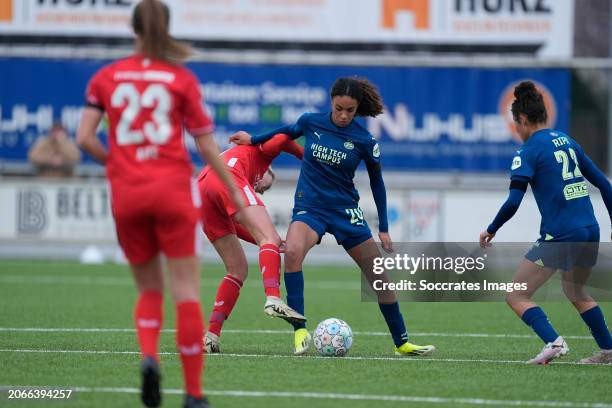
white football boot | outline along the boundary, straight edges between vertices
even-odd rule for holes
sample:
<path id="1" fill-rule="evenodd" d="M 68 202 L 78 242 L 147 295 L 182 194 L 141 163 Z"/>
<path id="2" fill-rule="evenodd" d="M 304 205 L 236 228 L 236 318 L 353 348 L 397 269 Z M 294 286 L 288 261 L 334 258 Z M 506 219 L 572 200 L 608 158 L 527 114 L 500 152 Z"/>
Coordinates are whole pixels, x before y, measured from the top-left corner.
<path id="1" fill-rule="evenodd" d="M 204 337 L 204 349 L 205 353 L 214 354 L 220 353 L 220 337 L 215 334 L 209 331 L 207 331 Z"/>
<path id="2" fill-rule="evenodd" d="M 580 360 L 580 364 L 612 364 L 612 350 L 602 350 L 600 351 L 593 354 L 595 355 Z"/>
<path id="3" fill-rule="evenodd" d="M 278 317 L 285 320 L 290 323 L 297 323 L 306 322 L 307 319 L 301 314 L 297 312 L 286 304 L 283 300 L 278 297 L 272 296 L 268 296 L 264 308 L 264 313 L 272 317 Z"/>
<path id="4" fill-rule="evenodd" d="M 569 348 L 563 337 L 559 336 L 555 341 L 546 344 L 540 353 L 536 357 L 526 362 L 529 364 L 540 365 L 544 365 L 548 364 L 553 360 L 560 357 L 567 355 L 569 352 Z"/>

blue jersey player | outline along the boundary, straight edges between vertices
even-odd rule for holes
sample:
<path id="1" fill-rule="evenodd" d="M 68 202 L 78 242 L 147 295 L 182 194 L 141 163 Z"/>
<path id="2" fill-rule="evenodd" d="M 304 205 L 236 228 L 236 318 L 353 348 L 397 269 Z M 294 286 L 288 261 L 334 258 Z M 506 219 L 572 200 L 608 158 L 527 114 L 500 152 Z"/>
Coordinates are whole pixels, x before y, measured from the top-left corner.
<path id="1" fill-rule="evenodd" d="M 372 260 L 380 254 L 359 205 L 359 195 L 353 183 L 355 171 L 361 162 L 365 162 L 379 218 L 379 236 L 383 249 L 388 252 L 392 252 L 392 241 L 388 233 L 386 206 L 386 192 L 381 171 L 379 146 L 370 133 L 354 120 L 355 116 L 376 116 L 383 111 L 382 100 L 376 88 L 365 78 L 338 78 L 331 90 L 331 113 L 304 113 L 294 125 L 288 126 L 254 137 L 244 132 L 238 132 L 229 139 L 238 144 L 255 144 L 264 142 L 278 132 L 287 134 L 294 138 L 305 136 L 304 156 L 294 199 L 293 218 L 286 237 L 285 268 L 284 276 L 288 303 L 293 309 L 303 314 L 304 307 L 302 263 L 309 250 L 317 244 L 325 233 L 332 234 L 359 266 L 367 279 L 372 280 Z M 420 346 L 409 343 L 406 329 L 394 292 L 377 292 L 379 306 L 391 333 L 395 346 L 395 353 L 401 355 L 427 355 L 434 351 L 434 346 Z M 304 323 L 294 323 L 295 355 L 305 354 L 312 340 Z"/>
<path id="2" fill-rule="evenodd" d="M 574 140 L 564 133 L 546 127 L 547 114 L 542 96 L 531 81 L 523 81 L 515 88 L 512 112 L 518 133 L 524 143 L 513 160 L 511 167 L 511 179 L 509 196 L 492 223 L 480 236 L 480 246 L 487 246 L 500 227 L 513 216 L 519 206 L 528 185 L 532 188 L 541 215 L 540 238 L 526 256 L 514 278 L 514 282 L 527 283 L 527 290 L 513 292 L 507 296 L 507 303 L 521 319 L 535 331 L 545 344 L 541 352 L 527 363 L 546 364 L 565 354 L 570 350 L 563 338 L 556 333 L 543 310 L 531 300 L 531 295 L 559 269 L 563 271 L 563 290 L 588 326 L 601 351 L 580 361 L 587 364 L 612 364 L 612 339 L 600 307 L 584 290 L 584 285 L 597 259 L 600 234 L 585 180 L 589 181 L 600 190 L 609 214 L 612 216 L 612 188 L 609 181 L 593 163 Z"/>

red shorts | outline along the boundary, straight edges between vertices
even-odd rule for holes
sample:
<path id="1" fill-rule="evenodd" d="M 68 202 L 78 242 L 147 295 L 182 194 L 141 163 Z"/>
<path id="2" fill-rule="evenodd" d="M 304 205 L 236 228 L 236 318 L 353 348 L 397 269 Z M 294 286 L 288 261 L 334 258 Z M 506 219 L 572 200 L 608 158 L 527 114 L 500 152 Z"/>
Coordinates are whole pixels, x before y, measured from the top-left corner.
<path id="1" fill-rule="evenodd" d="M 255 243 L 255 241 L 244 227 L 234 222 L 233 216 L 238 210 L 231 199 L 228 191 L 217 175 L 211 171 L 203 179 L 199 181 L 199 187 L 202 198 L 201 215 L 204 232 L 211 242 L 230 234 L 236 234 L 239 238 L 249 242 Z M 257 205 L 264 206 L 261 200 L 247 180 L 241 175 L 231 172 L 235 185 L 241 191 L 245 206 Z"/>
<path id="2" fill-rule="evenodd" d="M 140 264 L 149 261 L 161 251 L 169 258 L 179 258 L 196 256 L 196 237 L 199 220 L 199 210 L 200 198 L 195 181 L 189 179 L 147 183 L 141 186 L 122 186 L 112 185 L 112 208 L 115 221 L 118 240 L 127 258 L 131 264 Z"/>

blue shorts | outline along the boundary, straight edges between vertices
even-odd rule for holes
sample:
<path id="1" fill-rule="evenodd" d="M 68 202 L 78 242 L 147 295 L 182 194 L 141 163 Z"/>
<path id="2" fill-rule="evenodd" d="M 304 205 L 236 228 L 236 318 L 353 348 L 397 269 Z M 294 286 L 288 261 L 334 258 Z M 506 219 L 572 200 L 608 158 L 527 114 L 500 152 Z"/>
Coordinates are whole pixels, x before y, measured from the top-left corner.
<path id="1" fill-rule="evenodd" d="M 293 210 L 292 222 L 300 221 L 306 224 L 317 233 L 320 241 L 326 232 L 332 234 L 335 238 L 338 244 L 343 246 L 347 251 L 371 238 L 372 234 L 360 208 L 345 209 L 312 208 L 296 207 Z"/>
<path id="2" fill-rule="evenodd" d="M 569 271 L 575 267 L 592 267 L 596 264 L 598 256 L 600 233 L 598 225 L 576 229 L 555 237 L 542 238 L 538 239 L 534 245 L 525 256 L 525 258 L 541 266 Z"/>

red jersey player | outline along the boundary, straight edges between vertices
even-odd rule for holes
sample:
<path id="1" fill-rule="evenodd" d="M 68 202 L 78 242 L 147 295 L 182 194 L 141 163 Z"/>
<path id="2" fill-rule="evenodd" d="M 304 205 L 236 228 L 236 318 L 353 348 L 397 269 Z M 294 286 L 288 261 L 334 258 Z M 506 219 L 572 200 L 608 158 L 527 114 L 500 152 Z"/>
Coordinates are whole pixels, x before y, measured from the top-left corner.
<path id="1" fill-rule="evenodd" d="M 198 221 L 200 196 L 192 179 L 192 166 L 183 143 L 183 127 L 194 137 L 201 153 L 230 190 L 236 202 L 242 198 L 233 184 L 212 136 L 213 123 L 203 110 L 199 84 L 195 76 L 179 63 L 190 55 L 190 48 L 174 40 L 168 33 L 169 11 L 166 5 L 157 0 L 143 0 L 134 8 L 132 26 L 136 35 L 136 54 L 103 67 L 91 79 L 86 92 L 86 104 L 77 135 L 78 144 L 96 159 L 104 163 L 111 190 L 112 209 L 119 243 L 130 263 L 139 293 L 134 315 L 137 334 L 141 352 L 142 400 L 146 406 L 155 407 L 161 404 L 158 343 L 162 320 L 163 277 L 159 253 L 165 254 L 170 275 L 172 296 L 176 307 L 176 330 L 177 346 L 182 363 L 186 394 L 184 407 L 210 407 L 201 390 L 203 324 L 199 298 L 199 265 L 195 250 L 195 237 Z M 109 116 L 108 152 L 96 136 L 96 130 L 105 112 Z"/>
<path id="2" fill-rule="evenodd" d="M 301 159 L 303 155 L 303 149 L 286 135 L 278 134 L 265 143 L 255 146 L 242 145 L 233 147 L 223 153 L 222 158 L 230 170 L 236 187 L 240 190 L 245 207 L 239 209 L 229 199 L 227 190 L 216 175 L 207 166 L 201 173 L 198 179 L 202 198 L 202 217 L 204 231 L 223 261 L 227 272 L 218 289 L 213 310 L 210 316 L 209 328 L 204 340 L 206 351 L 210 353 L 220 353 L 219 339 L 223 323 L 229 316 L 236 302 L 245 279 L 248 273 L 248 264 L 243 250 L 237 238 L 259 245 L 259 263 L 266 296 L 264 311 L 268 315 L 282 318 L 292 322 L 305 322 L 306 318 L 289 307 L 280 299 L 280 254 L 279 247 L 281 240 L 266 209 L 256 192 L 262 193 L 270 187 L 274 178 L 269 171 L 270 164 L 283 150 Z"/>

